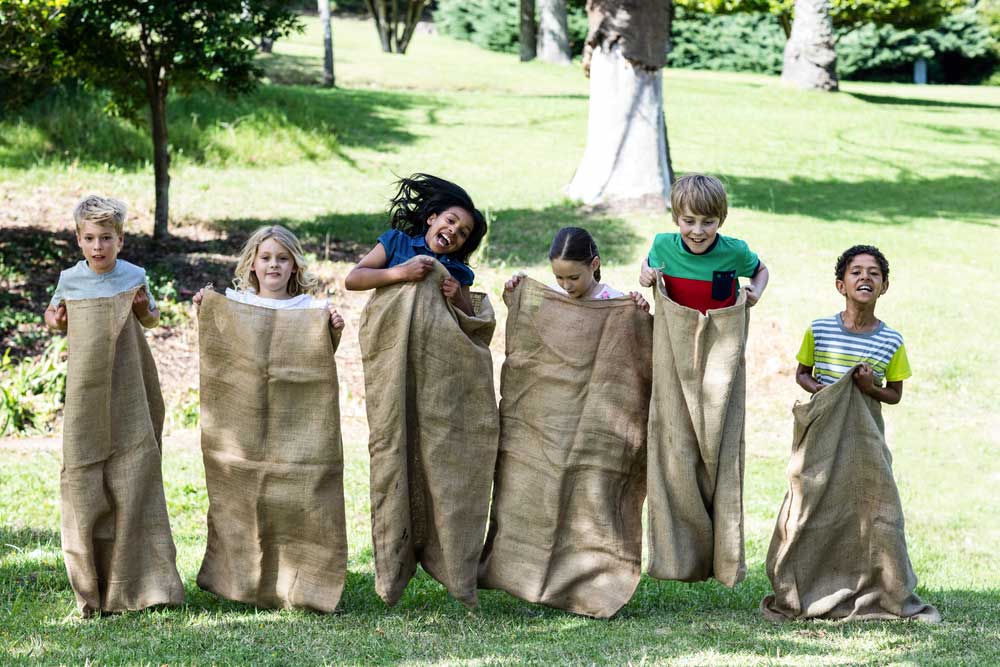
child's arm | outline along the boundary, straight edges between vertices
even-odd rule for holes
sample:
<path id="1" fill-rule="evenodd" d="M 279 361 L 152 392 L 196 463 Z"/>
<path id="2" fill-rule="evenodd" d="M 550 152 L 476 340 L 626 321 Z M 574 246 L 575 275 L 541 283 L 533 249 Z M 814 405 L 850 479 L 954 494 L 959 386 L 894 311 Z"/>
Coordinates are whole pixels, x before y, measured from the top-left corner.
<path id="1" fill-rule="evenodd" d="M 883 403 L 894 405 L 900 402 L 902 395 L 902 381 L 890 381 L 883 387 L 876 385 L 874 379 L 874 373 L 871 367 L 867 364 L 863 364 L 853 372 L 853 379 L 856 385 L 862 392 L 874 399 Z"/>
<path id="2" fill-rule="evenodd" d="M 418 255 L 414 261 L 387 268 L 388 259 L 384 246 L 379 242 L 357 265 L 345 278 L 345 287 L 349 290 L 356 291 L 373 289 L 402 282 L 420 282 L 431 271 L 434 261 L 432 257 Z"/>
<path id="3" fill-rule="evenodd" d="M 136 291 L 132 306 L 132 310 L 143 327 L 148 328 L 153 328 L 159 323 L 160 317 L 160 310 L 157 308 L 150 308 L 149 296 L 145 288 Z"/>
<path id="4" fill-rule="evenodd" d="M 462 286 L 457 280 L 450 276 L 442 279 L 442 292 L 444 296 L 463 312 L 470 316 L 474 315 L 469 286 Z"/>
<path id="5" fill-rule="evenodd" d="M 769 279 L 769 273 L 767 267 L 761 262 L 756 273 L 751 279 L 750 283 L 745 289 L 748 306 L 752 307 L 758 302 L 767 286 Z"/>
<path id="6" fill-rule="evenodd" d="M 640 285 L 644 287 L 651 287 L 656 284 L 657 276 L 657 271 L 649 266 L 648 262 L 648 258 L 644 258 L 639 279 Z"/>
<path id="7" fill-rule="evenodd" d="M 44 313 L 44 320 L 50 331 L 63 333 L 67 331 L 68 320 L 66 307 L 64 303 L 59 303 L 58 307 L 54 308 L 51 304 L 47 307 Z"/>
<path id="8" fill-rule="evenodd" d="M 813 375 L 813 366 L 809 366 L 799 363 L 796 372 L 796 380 L 797 384 L 810 394 L 814 394 L 823 389 L 825 385 L 818 381 Z"/>

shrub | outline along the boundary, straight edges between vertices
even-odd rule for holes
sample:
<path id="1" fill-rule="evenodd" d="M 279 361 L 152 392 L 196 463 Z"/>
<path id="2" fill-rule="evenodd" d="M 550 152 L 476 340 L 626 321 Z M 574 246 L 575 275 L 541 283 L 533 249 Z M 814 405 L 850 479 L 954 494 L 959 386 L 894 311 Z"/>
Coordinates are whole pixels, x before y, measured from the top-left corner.
<path id="1" fill-rule="evenodd" d="M 36 357 L 27 357 L 16 363 L 11 360 L 8 348 L 0 360 L 0 436 L 11 434 L 30 434 L 46 431 L 64 402 L 67 365 L 66 361 L 67 339 L 61 335 L 53 338 L 42 353 Z"/>

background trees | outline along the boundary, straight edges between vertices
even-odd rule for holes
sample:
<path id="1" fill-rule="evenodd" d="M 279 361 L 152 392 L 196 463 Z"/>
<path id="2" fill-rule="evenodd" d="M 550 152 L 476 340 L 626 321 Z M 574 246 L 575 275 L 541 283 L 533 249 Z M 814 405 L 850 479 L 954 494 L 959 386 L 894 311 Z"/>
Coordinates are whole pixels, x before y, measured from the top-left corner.
<path id="1" fill-rule="evenodd" d="M 134 0 L 71 0 L 66 6 L 58 35 L 61 49 L 71 60 L 74 73 L 90 85 L 108 89 L 121 113 L 137 122 L 142 122 L 142 110 L 147 110 L 152 137 L 155 192 L 154 239 L 168 236 L 170 163 L 167 117 L 168 94 L 173 88 L 185 92 L 201 87 L 213 87 L 234 93 L 250 90 L 261 72 L 253 61 L 255 53 L 253 39 L 265 35 L 283 35 L 296 27 L 297 18 L 283 3 L 270 0 L 191 0 L 181 3 Z"/>
<path id="2" fill-rule="evenodd" d="M 365 0 L 365 4 L 373 19 L 384 52 L 401 54 L 405 53 L 424 9 L 427 4 L 427 0 L 407 0 L 401 3 L 396 0 Z"/>

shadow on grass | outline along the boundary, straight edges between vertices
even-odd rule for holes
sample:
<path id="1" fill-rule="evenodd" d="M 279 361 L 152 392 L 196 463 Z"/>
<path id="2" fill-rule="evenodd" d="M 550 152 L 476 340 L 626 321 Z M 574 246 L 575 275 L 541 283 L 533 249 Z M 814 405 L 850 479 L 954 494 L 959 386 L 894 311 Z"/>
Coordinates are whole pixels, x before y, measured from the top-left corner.
<path id="1" fill-rule="evenodd" d="M 846 94 L 866 103 L 886 105 L 896 105 L 926 107 L 935 107 L 939 108 L 1000 110 L 1000 106 L 996 105 L 978 103 L 945 101 L 941 100 L 900 97 L 847 92 Z"/>
<path id="2" fill-rule="evenodd" d="M 252 92 L 236 98 L 202 91 L 188 96 L 172 95 L 167 108 L 172 155 L 200 163 L 234 161 L 264 166 L 283 159 L 280 154 L 254 154 L 253 149 L 265 136 L 286 133 L 279 141 L 294 144 L 294 149 L 309 159 L 332 153 L 349 160 L 342 150 L 356 145 L 385 151 L 416 139 L 399 113 L 416 108 L 436 109 L 438 102 L 430 95 L 370 90 L 326 89 L 297 86 L 262 85 Z M 0 133 L 0 167 L 27 168 L 46 162 L 108 165 L 128 170 L 144 169 L 153 155 L 148 131 L 105 113 L 106 96 L 99 92 L 69 90 L 54 94 L 6 120 L 12 131 Z M 271 151 L 280 152 L 280 143 Z"/>
<path id="3" fill-rule="evenodd" d="M 983 166 L 978 176 L 955 175 L 936 178 L 921 178 L 916 175 L 906 175 L 896 180 L 867 180 L 851 182 L 794 177 L 787 180 L 739 175 L 723 175 L 733 205 L 785 215 L 801 215 L 828 221 L 849 221 L 876 224 L 903 225 L 919 218 L 944 218 L 972 224 L 993 227 L 1000 225 L 1000 190 L 995 186 L 1000 180 L 1000 163 Z"/>

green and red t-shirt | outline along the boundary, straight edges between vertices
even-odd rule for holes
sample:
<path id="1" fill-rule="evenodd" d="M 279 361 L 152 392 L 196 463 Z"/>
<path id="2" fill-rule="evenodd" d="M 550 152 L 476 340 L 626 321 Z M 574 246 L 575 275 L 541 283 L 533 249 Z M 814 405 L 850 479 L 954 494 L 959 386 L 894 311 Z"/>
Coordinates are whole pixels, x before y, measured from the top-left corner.
<path id="1" fill-rule="evenodd" d="M 738 277 L 753 277 L 760 267 L 760 260 L 744 241 L 719 234 L 705 253 L 695 254 L 688 249 L 679 233 L 663 233 L 656 235 L 648 255 L 648 265 L 662 274 L 664 286 L 669 297 L 678 304 L 698 310 L 703 313 L 710 309 L 723 308 L 735 304 L 738 287 Z"/>

